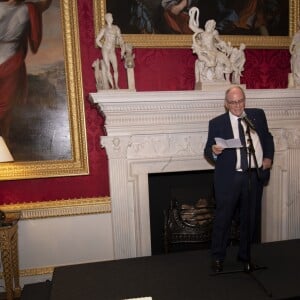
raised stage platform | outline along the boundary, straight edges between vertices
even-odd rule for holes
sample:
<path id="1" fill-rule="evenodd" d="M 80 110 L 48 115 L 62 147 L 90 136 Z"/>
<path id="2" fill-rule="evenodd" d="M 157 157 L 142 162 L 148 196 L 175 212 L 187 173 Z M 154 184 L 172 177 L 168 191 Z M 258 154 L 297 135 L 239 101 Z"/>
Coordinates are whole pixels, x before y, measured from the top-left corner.
<path id="1" fill-rule="evenodd" d="M 163 255 L 84 264 L 60 267 L 54 270 L 50 300 L 74 300 L 91 299 L 117 300 L 141 297 L 150 297 L 154 300 L 191 300 L 195 299 L 214 300 L 220 300 L 224 299 L 233 300 L 286 299 L 300 299 L 300 240 L 285 241 L 253 245 L 252 250 L 253 261 L 260 265 L 266 266 L 267 269 L 253 272 L 249 275 L 243 272 L 239 273 L 212 276 L 210 268 L 210 255 L 209 250 L 198 250 L 187 252 L 180 252 Z M 237 247 L 229 247 L 228 252 L 228 257 L 225 264 L 225 271 L 239 268 L 236 259 Z M 272 293 L 272 298 L 263 290 L 259 283 Z M 252 274 L 256 277 L 258 281 L 254 280 Z"/>

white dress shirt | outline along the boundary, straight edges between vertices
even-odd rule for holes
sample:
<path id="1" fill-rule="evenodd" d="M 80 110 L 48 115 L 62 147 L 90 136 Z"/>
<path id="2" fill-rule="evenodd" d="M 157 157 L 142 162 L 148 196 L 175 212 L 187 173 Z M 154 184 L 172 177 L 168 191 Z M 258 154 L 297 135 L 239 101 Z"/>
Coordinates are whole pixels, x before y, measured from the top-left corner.
<path id="1" fill-rule="evenodd" d="M 261 144 L 259 138 L 255 130 L 250 129 L 250 134 L 253 144 L 257 161 L 257 162 L 259 169 L 262 165 L 263 157 L 263 153 Z M 239 117 L 236 116 L 229 112 L 230 119 L 232 128 L 233 130 L 234 138 L 239 139 L 238 121 Z M 247 126 L 246 126 L 245 122 L 242 121 L 241 123 L 244 129 L 246 144 L 248 150 L 247 152 L 249 153 L 249 148 L 250 144 L 248 134 L 247 136 L 246 130 Z M 240 157 L 241 157 L 239 148 L 236 149 L 237 155 L 237 159 L 236 170 L 241 170 L 240 165 Z M 252 152 L 251 157 L 251 168 L 255 168 L 254 155 Z M 248 155 L 248 164 L 249 162 L 249 154 Z"/>

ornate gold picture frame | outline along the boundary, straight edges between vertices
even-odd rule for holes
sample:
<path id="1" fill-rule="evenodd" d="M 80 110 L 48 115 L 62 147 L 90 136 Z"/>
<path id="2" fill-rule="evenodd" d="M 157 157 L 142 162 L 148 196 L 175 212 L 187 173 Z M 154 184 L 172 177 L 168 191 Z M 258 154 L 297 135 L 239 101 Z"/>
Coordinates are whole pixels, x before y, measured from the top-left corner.
<path id="1" fill-rule="evenodd" d="M 243 35 L 223 35 L 222 38 L 225 41 L 230 41 L 235 47 L 241 43 L 245 43 L 248 48 L 254 48 L 258 49 L 261 48 L 286 48 L 289 46 L 292 37 L 295 33 L 297 29 L 297 23 L 299 19 L 300 9 L 299 10 L 300 4 L 298 0 L 283 0 L 285 1 L 289 1 L 289 32 L 288 36 L 265 36 Z M 151 48 L 183 48 L 190 47 L 192 43 L 192 35 L 180 34 L 122 34 L 125 41 L 136 47 Z M 96 35 L 105 24 L 104 15 L 106 12 L 106 0 L 93 0 L 94 12 L 94 21 L 95 33 Z"/>
<path id="2" fill-rule="evenodd" d="M 60 156 L 55 153 L 54 157 L 50 159 L 25 160 L 18 159 L 13 162 L 0 163 L 0 180 L 10 180 L 52 177 L 73 176 L 89 174 L 86 134 L 85 122 L 83 90 L 79 38 L 79 31 L 77 1 L 69 0 L 54 0 L 50 7 L 54 6 L 55 11 L 60 15 L 61 22 L 62 38 L 61 44 L 63 56 L 59 71 L 51 72 L 51 76 L 59 75 L 59 80 L 55 80 L 54 89 L 59 85 L 63 88 L 65 94 L 59 96 L 61 103 L 55 103 L 58 105 L 48 105 L 48 109 L 58 110 L 63 101 L 65 111 L 63 113 L 66 117 L 60 128 L 66 132 L 65 144 L 68 149 L 67 155 Z M 57 138 L 57 145 L 49 145 L 49 147 L 63 147 Z M 51 14 L 53 21 L 58 22 L 57 16 Z M 40 99 L 40 102 L 45 106 L 44 99 Z M 42 137 L 43 133 L 42 131 L 38 134 Z M 61 78 L 65 78 L 65 82 L 62 82 Z M 38 84 L 36 90 L 40 89 Z M 58 124 L 55 130 L 59 129 Z M 49 59 L 46 55 L 45 60 Z M 56 121 L 53 118 L 52 123 Z"/>

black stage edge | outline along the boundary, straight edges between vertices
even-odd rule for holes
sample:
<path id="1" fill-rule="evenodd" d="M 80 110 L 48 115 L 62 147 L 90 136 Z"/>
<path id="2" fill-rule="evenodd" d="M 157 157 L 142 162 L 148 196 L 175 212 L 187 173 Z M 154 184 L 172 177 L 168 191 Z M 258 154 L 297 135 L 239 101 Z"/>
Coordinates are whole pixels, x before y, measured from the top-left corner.
<path id="1" fill-rule="evenodd" d="M 252 257 L 256 264 L 267 266 L 266 270 L 255 271 L 255 276 L 272 294 L 272 298 L 267 295 L 250 275 L 243 272 L 216 276 L 211 276 L 210 264 L 211 262 L 209 250 L 199 250 L 146 257 L 82 264 L 55 268 L 52 281 L 50 300 L 74 300 L 91 299 L 119 300 L 128 298 L 151 297 L 155 300 L 191 300 L 195 299 L 214 300 L 255 300 L 272 299 L 276 300 L 295 299 L 300 299 L 300 239 L 252 245 Z M 229 247 L 224 271 L 241 267 L 236 263 L 237 247 Z"/>

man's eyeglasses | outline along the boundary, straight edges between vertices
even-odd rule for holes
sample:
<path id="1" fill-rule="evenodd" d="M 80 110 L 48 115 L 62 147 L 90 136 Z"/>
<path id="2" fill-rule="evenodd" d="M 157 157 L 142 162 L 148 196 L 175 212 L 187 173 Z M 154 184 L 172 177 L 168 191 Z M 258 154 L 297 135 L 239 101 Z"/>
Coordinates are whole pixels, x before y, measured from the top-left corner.
<path id="1" fill-rule="evenodd" d="M 227 99 L 227 103 L 230 105 L 234 106 L 235 105 L 239 105 L 244 104 L 245 100 L 246 99 L 241 99 L 237 101 L 228 101 Z"/>

